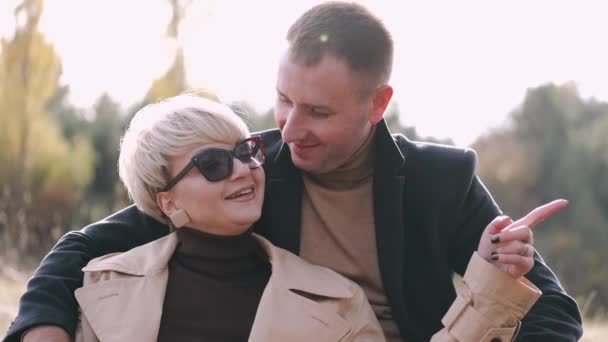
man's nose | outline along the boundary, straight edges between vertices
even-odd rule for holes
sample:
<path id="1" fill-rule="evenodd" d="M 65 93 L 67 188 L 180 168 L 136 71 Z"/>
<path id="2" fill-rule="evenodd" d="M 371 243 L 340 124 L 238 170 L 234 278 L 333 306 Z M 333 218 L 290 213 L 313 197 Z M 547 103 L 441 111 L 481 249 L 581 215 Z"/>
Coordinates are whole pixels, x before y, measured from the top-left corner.
<path id="1" fill-rule="evenodd" d="M 281 131 L 283 140 L 287 143 L 295 142 L 299 141 L 304 140 L 306 134 L 305 123 L 302 117 L 302 115 L 297 108 L 293 108 L 290 112 L 287 113 L 284 124 Z"/>

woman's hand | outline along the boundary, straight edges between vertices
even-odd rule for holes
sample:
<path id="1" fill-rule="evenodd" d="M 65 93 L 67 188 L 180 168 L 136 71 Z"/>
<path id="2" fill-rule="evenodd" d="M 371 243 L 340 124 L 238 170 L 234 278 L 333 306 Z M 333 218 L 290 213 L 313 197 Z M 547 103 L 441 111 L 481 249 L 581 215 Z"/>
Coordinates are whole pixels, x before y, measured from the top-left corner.
<path id="1" fill-rule="evenodd" d="M 533 228 L 547 218 L 564 208 L 568 205 L 568 201 L 559 199 L 536 208 L 529 213 L 524 217 L 514 222 L 508 216 L 500 216 L 496 218 L 487 226 L 482 235 L 478 248 L 478 252 L 482 257 L 496 266 L 503 271 L 508 273 L 515 278 L 519 278 L 529 272 L 534 266 Z"/>

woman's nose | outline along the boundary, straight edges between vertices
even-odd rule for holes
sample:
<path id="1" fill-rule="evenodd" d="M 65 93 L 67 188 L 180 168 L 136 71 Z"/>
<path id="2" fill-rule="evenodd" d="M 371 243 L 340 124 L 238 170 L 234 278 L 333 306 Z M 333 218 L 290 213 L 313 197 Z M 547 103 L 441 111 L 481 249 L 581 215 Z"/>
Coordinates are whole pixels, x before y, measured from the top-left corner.
<path id="1" fill-rule="evenodd" d="M 233 170 L 230 178 L 232 179 L 236 179 L 249 175 L 251 171 L 248 165 L 247 165 L 240 160 L 234 157 L 233 162 Z"/>

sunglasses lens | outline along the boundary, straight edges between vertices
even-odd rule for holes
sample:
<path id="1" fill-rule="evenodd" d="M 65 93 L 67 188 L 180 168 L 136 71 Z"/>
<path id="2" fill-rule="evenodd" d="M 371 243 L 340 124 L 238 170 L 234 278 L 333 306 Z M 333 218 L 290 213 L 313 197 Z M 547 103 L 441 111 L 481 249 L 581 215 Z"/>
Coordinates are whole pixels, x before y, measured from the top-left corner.
<path id="1" fill-rule="evenodd" d="M 232 169 L 232 156 L 228 151 L 218 150 L 209 150 L 204 153 L 197 159 L 196 166 L 199 170 L 209 181 L 213 182 L 222 180 L 230 176 Z"/>
<path id="2" fill-rule="evenodd" d="M 227 178 L 232 174 L 233 168 L 233 158 L 235 157 L 252 169 L 259 167 L 264 163 L 264 155 L 260 139 L 249 139 L 236 145 L 233 151 L 229 151 L 220 149 L 210 149 L 203 152 L 194 158 L 194 164 L 205 178 L 209 181 L 214 182 L 220 181 Z"/>
<path id="3" fill-rule="evenodd" d="M 263 152 L 260 146 L 259 140 L 253 139 L 242 142 L 235 147 L 234 152 L 238 159 L 245 164 L 250 168 L 256 168 L 262 165 L 264 160 Z"/>

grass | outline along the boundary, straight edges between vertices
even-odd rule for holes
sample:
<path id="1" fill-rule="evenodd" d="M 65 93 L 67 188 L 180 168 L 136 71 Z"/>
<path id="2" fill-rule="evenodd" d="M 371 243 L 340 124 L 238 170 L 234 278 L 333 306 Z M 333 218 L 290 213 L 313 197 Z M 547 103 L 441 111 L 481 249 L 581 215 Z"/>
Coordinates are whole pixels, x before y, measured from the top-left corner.
<path id="1" fill-rule="evenodd" d="M 590 320 L 585 320 L 584 327 L 584 335 L 580 342 L 603 342 L 608 341 L 608 322 L 604 321 Z"/>
<path id="2" fill-rule="evenodd" d="M 21 295 L 25 290 L 26 286 L 26 282 L 31 272 L 21 272 L 13 268 L 0 263 L 0 336 L 4 336 L 7 329 L 17 312 L 18 308 L 18 302 Z"/>
<path id="3" fill-rule="evenodd" d="M 31 272 L 21 272 L 4 264 L 4 267 L 0 261 L 0 336 L 4 336 L 7 329 L 17 312 L 18 308 L 18 302 L 21 295 L 25 290 L 28 277 L 31 275 Z M 584 326 L 585 333 L 580 342 L 603 342 L 608 341 L 608 321 L 603 321 L 591 319 L 586 319 Z"/>

